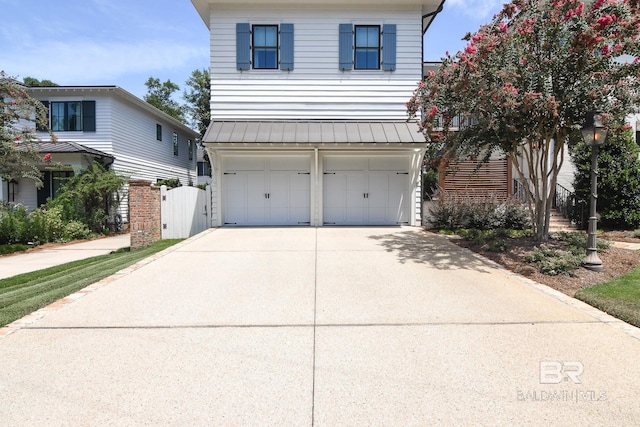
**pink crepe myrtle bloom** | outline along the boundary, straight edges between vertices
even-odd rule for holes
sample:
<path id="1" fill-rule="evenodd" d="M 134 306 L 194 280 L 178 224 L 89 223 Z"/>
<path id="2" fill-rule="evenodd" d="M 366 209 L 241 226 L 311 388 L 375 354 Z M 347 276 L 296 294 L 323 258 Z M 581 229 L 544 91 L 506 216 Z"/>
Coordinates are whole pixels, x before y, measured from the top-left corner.
<path id="1" fill-rule="evenodd" d="M 50 155 L 52 154 L 48 153 L 43 156 L 42 160 L 46 162 L 46 161 L 50 161 L 52 156 Z"/>

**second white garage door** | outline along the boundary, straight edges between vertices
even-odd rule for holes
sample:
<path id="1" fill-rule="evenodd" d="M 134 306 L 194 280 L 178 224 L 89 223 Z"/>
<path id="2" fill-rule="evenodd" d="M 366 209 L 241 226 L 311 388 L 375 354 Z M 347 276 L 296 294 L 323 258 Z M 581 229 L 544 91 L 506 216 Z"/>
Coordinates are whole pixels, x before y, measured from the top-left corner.
<path id="1" fill-rule="evenodd" d="M 224 225 L 310 225 L 310 157 L 298 156 L 268 157 L 239 157 L 227 157 L 224 162 L 223 179 Z"/>
<path id="2" fill-rule="evenodd" d="M 324 158 L 323 211 L 323 222 L 327 225 L 393 225 L 408 224 L 410 220 L 411 198 L 411 186 L 409 173 L 410 157 L 334 157 L 328 156 Z"/>

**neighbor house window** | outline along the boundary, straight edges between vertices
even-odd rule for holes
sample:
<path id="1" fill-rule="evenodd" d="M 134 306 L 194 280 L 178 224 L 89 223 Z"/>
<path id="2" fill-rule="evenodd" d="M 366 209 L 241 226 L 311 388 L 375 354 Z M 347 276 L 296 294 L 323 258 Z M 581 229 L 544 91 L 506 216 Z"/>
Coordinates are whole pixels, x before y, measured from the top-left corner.
<path id="1" fill-rule="evenodd" d="M 175 132 L 173 132 L 173 152 L 174 156 L 178 156 L 179 155 L 178 142 L 178 134 Z"/>
<path id="2" fill-rule="evenodd" d="M 162 127 L 160 124 L 156 124 L 156 137 L 157 141 L 162 141 Z"/>
<path id="3" fill-rule="evenodd" d="M 380 26 L 355 26 L 355 43 L 354 47 L 355 53 L 355 57 L 354 68 L 364 70 L 376 70 L 380 68 Z"/>
<path id="4" fill-rule="evenodd" d="M 191 139 L 189 139 L 188 142 L 188 158 L 189 160 L 193 160 L 193 143 Z"/>
<path id="5" fill-rule="evenodd" d="M 252 44 L 253 48 L 253 69 L 278 69 L 278 27 L 275 25 L 253 25 L 253 40 Z"/>
<path id="6" fill-rule="evenodd" d="M 52 131 L 96 131 L 95 101 L 66 101 L 62 102 L 52 101 L 48 103 L 49 115 L 49 121 Z"/>
<path id="7" fill-rule="evenodd" d="M 210 163 L 207 161 L 198 161 L 197 164 L 197 175 L 200 176 L 206 176 L 210 177 L 212 176 L 212 172 Z"/>
<path id="8" fill-rule="evenodd" d="M 78 131 L 82 130 L 81 126 L 82 118 L 82 107 L 80 102 L 51 102 L 50 106 L 51 116 L 51 129 L 54 131 Z"/>

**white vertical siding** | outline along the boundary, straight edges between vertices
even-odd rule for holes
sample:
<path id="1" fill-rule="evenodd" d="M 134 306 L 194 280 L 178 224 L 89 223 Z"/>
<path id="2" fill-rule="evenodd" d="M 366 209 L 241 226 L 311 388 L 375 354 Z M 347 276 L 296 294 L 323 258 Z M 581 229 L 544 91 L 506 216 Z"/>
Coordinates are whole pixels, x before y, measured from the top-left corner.
<path id="1" fill-rule="evenodd" d="M 248 7 L 230 5 L 212 6 L 210 26 L 211 30 L 212 114 L 217 120 L 232 119 L 352 119 L 373 120 L 406 118 L 406 104 L 422 75 L 422 23 L 420 6 L 373 6 L 362 8 L 337 6 L 329 8 L 303 4 L 299 5 L 275 6 L 252 5 Z M 237 71 L 236 66 L 235 25 L 241 21 L 253 24 L 294 23 L 294 71 L 268 70 Z M 338 65 L 339 23 L 383 25 L 397 24 L 397 67 L 395 71 L 369 70 L 340 71 Z"/>

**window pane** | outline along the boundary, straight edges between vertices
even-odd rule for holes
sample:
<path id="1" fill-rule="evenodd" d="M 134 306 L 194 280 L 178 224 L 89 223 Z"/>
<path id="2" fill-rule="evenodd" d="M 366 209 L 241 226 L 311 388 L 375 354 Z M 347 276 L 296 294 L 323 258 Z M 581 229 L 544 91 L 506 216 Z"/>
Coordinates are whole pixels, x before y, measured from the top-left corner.
<path id="1" fill-rule="evenodd" d="M 254 26 L 253 33 L 254 31 L 253 37 L 254 35 L 254 46 L 265 46 L 266 40 L 266 31 L 265 27 Z"/>
<path id="2" fill-rule="evenodd" d="M 369 28 L 368 31 L 367 46 L 370 47 L 376 47 L 376 49 L 379 45 L 379 29 L 377 28 Z"/>
<path id="3" fill-rule="evenodd" d="M 68 117 L 67 126 L 66 130 L 71 131 L 76 131 L 81 130 L 81 102 L 68 102 L 67 105 L 67 109 Z"/>
<path id="4" fill-rule="evenodd" d="M 56 102 L 51 102 L 51 129 L 54 131 L 64 131 L 64 112 L 65 108 L 64 103 Z"/>
<path id="5" fill-rule="evenodd" d="M 275 27 L 268 27 L 265 29 L 266 33 L 266 41 L 265 45 L 271 47 L 277 47 L 277 28 Z"/>
<path id="6" fill-rule="evenodd" d="M 369 51 L 367 57 L 367 68 L 370 69 L 377 69 L 379 66 L 379 62 L 378 51 L 376 50 L 372 50 L 374 51 Z"/>
<path id="7" fill-rule="evenodd" d="M 355 44 L 356 42 L 356 47 L 362 47 L 366 46 L 367 38 L 367 31 L 366 27 L 356 27 L 356 39 Z"/>
<path id="8" fill-rule="evenodd" d="M 277 68 L 277 51 L 274 49 L 270 49 L 265 52 L 266 68 L 270 68 L 274 69 Z"/>

